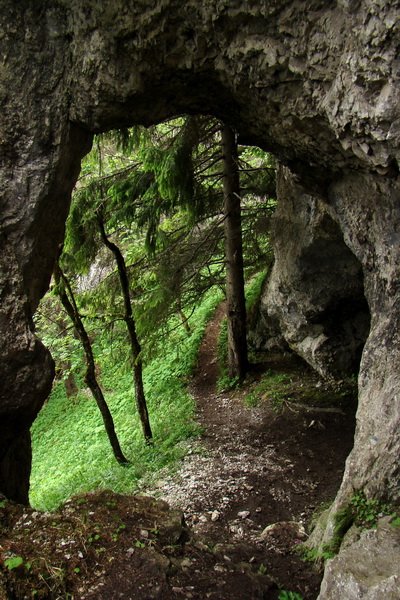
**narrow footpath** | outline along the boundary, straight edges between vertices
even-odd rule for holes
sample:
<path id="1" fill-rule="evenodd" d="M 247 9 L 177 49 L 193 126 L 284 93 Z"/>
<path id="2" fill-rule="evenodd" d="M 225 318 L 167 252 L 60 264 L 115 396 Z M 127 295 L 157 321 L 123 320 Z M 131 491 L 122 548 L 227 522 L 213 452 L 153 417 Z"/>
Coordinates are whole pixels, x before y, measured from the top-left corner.
<path id="1" fill-rule="evenodd" d="M 278 410 L 268 400 L 250 408 L 243 402 L 247 387 L 239 391 L 216 392 L 217 370 L 216 352 L 220 325 L 224 315 L 224 306 L 220 304 L 206 330 L 191 391 L 196 402 L 198 419 L 204 432 L 200 439 L 194 441 L 178 472 L 160 479 L 155 489 L 145 491 L 184 511 L 185 521 L 200 539 L 220 557 L 215 568 L 220 570 L 220 592 L 212 598 L 246 600 L 259 597 L 259 588 L 253 593 L 239 577 L 237 567 L 248 574 L 267 576 L 269 582 L 261 596 L 267 600 L 276 600 L 283 589 L 299 593 L 304 600 L 316 600 L 322 575 L 309 563 L 302 560 L 295 548 L 305 539 L 307 526 L 314 512 L 324 503 L 331 502 L 340 484 L 346 458 L 351 448 L 354 429 L 354 410 L 333 412 L 316 409 L 301 410 L 288 404 Z M 296 385 L 323 385 L 304 363 L 293 357 L 270 356 L 249 375 L 250 384 L 258 379 L 263 371 L 289 374 Z M 232 576 L 232 564 L 237 569 Z"/>

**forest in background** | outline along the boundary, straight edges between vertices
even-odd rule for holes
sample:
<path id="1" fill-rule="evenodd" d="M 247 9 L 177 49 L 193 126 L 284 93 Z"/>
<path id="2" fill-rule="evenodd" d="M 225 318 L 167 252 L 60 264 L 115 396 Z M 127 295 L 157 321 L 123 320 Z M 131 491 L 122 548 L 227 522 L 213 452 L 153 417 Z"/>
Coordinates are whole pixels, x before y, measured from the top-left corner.
<path id="1" fill-rule="evenodd" d="M 53 391 L 33 427 L 33 465 L 30 503 L 40 509 L 52 509 L 75 493 L 101 488 L 132 492 L 139 481 L 183 455 L 186 440 L 199 432 L 194 417 L 194 407 L 187 386 L 194 368 L 204 328 L 216 305 L 226 296 L 226 196 L 221 123 L 207 117 L 182 117 L 154 127 L 114 132 L 98 137 L 91 152 L 84 160 L 72 202 L 64 244 L 49 294 L 44 298 L 36 318 L 37 331 L 51 351 L 56 362 L 57 376 Z M 254 302 L 260 291 L 266 268 L 272 259 L 268 233 L 270 217 L 275 206 L 275 173 L 273 159 L 257 148 L 237 146 L 235 163 L 241 191 L 236 193 L 241 215 L 241 242 L 243 250 L 243 280 L 249 281 L 248 302 Z M 225 326 L 220 337 L 224 356 L 220 369 L 220 386 L 234 385 L 241 377 L 231 375 L 228 334 Z M 104 428 L 111 421 L 114 438 L 109 433 L 115 460 Z"/>

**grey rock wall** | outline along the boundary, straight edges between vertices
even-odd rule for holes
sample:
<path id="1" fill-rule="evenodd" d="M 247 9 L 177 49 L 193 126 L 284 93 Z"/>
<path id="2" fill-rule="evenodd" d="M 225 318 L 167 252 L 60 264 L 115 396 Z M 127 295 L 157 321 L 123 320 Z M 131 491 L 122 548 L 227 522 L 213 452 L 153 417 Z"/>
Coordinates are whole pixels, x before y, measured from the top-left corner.
<path id="1" fill-rule="evenodd" d="M 306 361 L 324 377 L 342 377 L 357 373 L 363 347 L 369 331 L 369 311 L 363 288 L 363 274 L 361 264 L 345 243 L 339 226 L 332 218 L 327 201 L 305 192 L 287 168 L 281 167 L 278 172 L 278 205 L 272 221 L 271 238 L 274 250 L 275 262 L 261 301 L 261 308 L 265 321 L 279 322 L 281 331 L 289 347 Z"/>

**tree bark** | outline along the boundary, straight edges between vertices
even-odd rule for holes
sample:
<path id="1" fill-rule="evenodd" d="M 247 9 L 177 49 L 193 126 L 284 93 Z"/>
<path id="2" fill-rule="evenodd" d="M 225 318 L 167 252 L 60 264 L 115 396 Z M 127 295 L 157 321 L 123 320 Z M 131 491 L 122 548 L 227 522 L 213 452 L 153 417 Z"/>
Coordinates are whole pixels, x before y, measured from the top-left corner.
<path id="1" fill-rule="evenodd" d="M 177 312 L 178 315 L 184 328 L 188 335 L 191 335 L 191 329 L 189 325 L 188 320 L 185 315 L 181 307 L 181 303 L 179 297 L 176 302 Z"/>
<path id="2" fill-rule="evenodd" d="M 85 381 L 92 393 L 95 399 L 102 416 L 106 431 L 116 460 L 121 464 L 125 464 L 129 462 L 122 452 L 115 430 L 113 419 L 101 389 L 97 381 L 95 371 L 95 363 L 91 344 L 88 335 L 78 312 L 71 288 L 66 278 L 58 264 L 55 265 L 55 278 L 58 283 L 62 281 L 68 290 L 72 300 L 70 300 L 66 291 L 62 289 L 58 292 L 61 302 L 74 325 L 75 331 L 82 343 L 86 359 L 86 370 Z"/>
<path id="3" fill-rule="evenodd" d="M 68 397 L 69 398 L 77 395 L 79 391 L 75 378 L 74 372 L 72 370 L 72 365 L 71 360 L 67 360 L 62 362 L 60 366 L 64 374 L 65 371 L 69 372 L 67 376 L 63 378 L 65 390 Z M 67 326 L 63 318 L 57 319 L 58 328 L 61 336 L 66 337 Z"/>
<path id="4" fill-rule="evenodd" d="M 128 275 L 124 258 L 120 250 L 117 245 L 110 241 L 105 231 L 103 222 L 99 216 L 99 226 L 102 239 L 107 248 L 113 253 L 116 261 L 124 303 L 124 320 L 127 327 L 130 340 L 131 350 L 133 360 L 135 396 L 136 404 L 145 440 L 149 443 L 152 438 L 152 433 L 145 396 L 143 382 L 143 367 L 141 357 L 141 347 L 137 336 L 135 322 L 133 316 L 129 290 L 129 282 Z"/>
<path id="5" fill-rule="evenodd" d="M 75 378 L 74 374 L 71 370 L 68 375 L 64 380 L 64 384 L 67 396 L 70 398 L 77 395 L 79 390 L 78 389 Z M 67 364 L 67 368 L 70 368 L 70 364 L 71 363 Z"/>
<path id="6" fill-rule="evenodd" d="M 224 204 L 224 222 L 226 273 L 227 318 L 228 334 L 228 351 L 229 377 L 243 379 L 246 374 L 248 365 L 246 331 L 246 313 L 244 289 L 243 259 L 240 196 L 240 190 L 237 149 L 235 134 L 229 126 L 224 125 L 222 129 L 223 164 Z"/>

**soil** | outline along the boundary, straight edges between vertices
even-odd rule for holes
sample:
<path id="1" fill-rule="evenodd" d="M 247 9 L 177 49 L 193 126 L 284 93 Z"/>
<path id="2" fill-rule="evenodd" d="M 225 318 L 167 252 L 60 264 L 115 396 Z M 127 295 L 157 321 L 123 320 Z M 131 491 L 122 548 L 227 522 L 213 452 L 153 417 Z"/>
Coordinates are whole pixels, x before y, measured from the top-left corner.
<path id="1" fill-rule="evenodd" d="M 74 497 L 55 513 L 41 513 L 4 501 L 0 503 L 0 600 L 29 598 L 82 600 L 87 599 L 146 599 L 277 600 L 283 590 L 296 592 L 305 600 L 316 600 L 322 575 L 312 563 L 304 561 L 297 550 L 306 536 L 311 518 L 322 505 L 332 501 L 340 484 L 346 458 L 352 446 L 355 422 L 355 387 L 343 382 L 329 384 L 320 380 L 302 361 L 291 355 L 269 355 L 253 366 L 244 386 L 240 390 L 216 392 L 217 374 L 216 347 L 223 310 L 221 305 L 207 328 L 191 390 L 197 404 L 198 418 L 203 428 L 202 437 L 190 443 L 190 450 L 175 473 L 164 472 L 155 486 L 141 490 L 144 496 L 124 496 L 105 491 Z M 268 374 L 276 386 L 263 389 L 259 382 Z"/>

